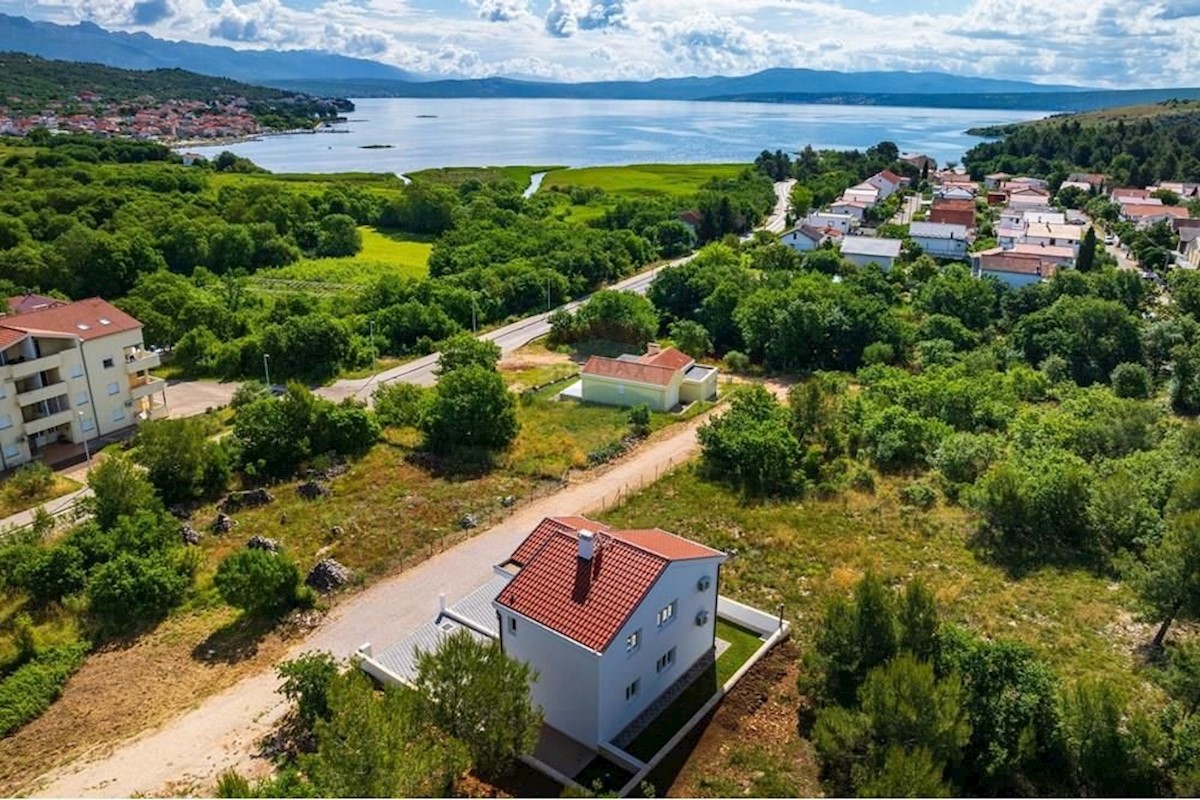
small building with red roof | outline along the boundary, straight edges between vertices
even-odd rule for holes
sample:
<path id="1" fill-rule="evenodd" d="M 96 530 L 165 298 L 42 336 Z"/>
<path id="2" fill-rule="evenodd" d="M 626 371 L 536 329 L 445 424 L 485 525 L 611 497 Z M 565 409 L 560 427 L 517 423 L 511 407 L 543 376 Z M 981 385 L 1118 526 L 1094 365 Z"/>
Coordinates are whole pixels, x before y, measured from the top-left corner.
<path id="1" fill-rule="evenodd" d="M 580 517 L 546 518 L 517 549 L 504 567 L 516 573 L 494 598 L 503 652 L 532 666 L 540 676 L 532 686 L 533 700 L 542 707 L 546 724 L 591 748 L 613 740 L 702 659 L 714 656 L 719 574 L 725 553 L 660 529 L 622 530 Z"/>
<path id="2" fill-rule="evenodd" d="M 713 399 L 717 392 L 718 371 L 714 368 L 697 364 L 693 358 L 672 347 L 662 348 L 652 342 L 644 355 L 623 355 L 617 358 L 591 356 L 582 368 L 580 383 L 563 393 L 568 397 L 577 397 L 583 401 L 607 405 L 631 406 L 646 404 L 651 410 L 665 412 L 693 402 Z"/>

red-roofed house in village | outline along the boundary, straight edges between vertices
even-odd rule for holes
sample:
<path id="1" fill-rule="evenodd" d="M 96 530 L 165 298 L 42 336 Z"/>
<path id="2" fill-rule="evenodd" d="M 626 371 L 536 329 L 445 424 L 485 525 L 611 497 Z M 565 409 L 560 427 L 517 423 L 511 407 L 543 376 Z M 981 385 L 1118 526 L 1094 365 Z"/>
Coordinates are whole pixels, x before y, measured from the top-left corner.
<path id="1" fill-rule="evenodd" d="M 581 371 L 581 381 L 564 392 L 565 396 L 605 405 L 634 406 L 644 403 L 655 411 L 669 411 L 683 404 L 711 399 L 716 396 L 718 371 L 714 368 L 697 364 L 694 359 L 675 348 L 662 348 L 652 343 L 644 355 L 623 355 L 617 358 L 591 356 Z"/>
<path id="2" fill-rule="evenodd" d="M 167 413 L 164 380 L 149 375 L 149 370 L 159 365 L 159 355 L 144 350 L 142 323 L 98 297 L 66 303 L 45 296 L 27 295 L 8 299 L 8 314 L 0 317 L 0 469 L 10 469 L 59 444 L 74 445 L 127 428 L 145 420 L 163 418 Z"/>

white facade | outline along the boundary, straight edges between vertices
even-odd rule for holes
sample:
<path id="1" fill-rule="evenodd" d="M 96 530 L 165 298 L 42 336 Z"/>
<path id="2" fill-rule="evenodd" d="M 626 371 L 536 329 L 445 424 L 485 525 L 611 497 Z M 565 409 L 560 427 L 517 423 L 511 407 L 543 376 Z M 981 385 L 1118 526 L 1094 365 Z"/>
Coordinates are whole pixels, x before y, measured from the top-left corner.
<path id="1" fill-rule="evenodd" d="M 960 259 L 966 256 L 968 245 L 968 232 L 965 226 L 940 223 L 911 223 L 908 235 L 924 252 L 934 258 L 951 259 Z"/>
<path id="2" fill-rule="evenodd" d="M 982 269 L 976 271 L 977 277 L 990 277 L 999 280 L 1012 288 L 1016 289 L 1041 282 L 1043 278 L 1038 275 L 1029 273 Z"/>
<path id="3" fill-rule="evenodd" d="M 869 207 L 876 205 L 884 196 L 881 191 L 874 186 L 868 183 L 863 183 L 845 190 L 842 195 L 842 199 L 863 204 Z"/>
<path id="4" fill-rule="evenodd" d="M 855 225 L 856 220 L 861 220 L 861 214 L 857 217 L 849 213 L 815 212 L 809 214 L 804 223 L 817 229 L 832 228 L 844 235 L 848 234 Z"/>
<path id="5" fill-rule="evenodd" d="M 817 249 L 824 240 L 824 235 L 819 231 L 806 231 L 798 226 L 783 234 L 780 238 L 780 242 L 799 252 L 808 252 Z"/>
<path id="6" fill-rule="evenodd" d="M 879 200 L 886 199 L 897 191 L 901 187 L 898 182 L 894 183 L 882 173 L 877 173 L 869 178 L 864 182 L 877 190 Z"/>
<path id="7" fill-rule="evenodd" d="M 861 223 L 864 218 L 866 205 L 859 202 L 848 200 L 840 200 L 830 205 L 830 210 L 837 215 L 847 215 L 853 218 L 856 222 Z"/>
<path id="8" fill-rule="evenodd" d="M 843 258 L 859 266 L 867 266 L 873 263 L 877 264 L 885 271 L 890 270 L 895 261 L 899 257 L 902 245 L 901 240 L 859 236 L 852 236 L 845 239 L 842 244 L 841 252 Z"/>

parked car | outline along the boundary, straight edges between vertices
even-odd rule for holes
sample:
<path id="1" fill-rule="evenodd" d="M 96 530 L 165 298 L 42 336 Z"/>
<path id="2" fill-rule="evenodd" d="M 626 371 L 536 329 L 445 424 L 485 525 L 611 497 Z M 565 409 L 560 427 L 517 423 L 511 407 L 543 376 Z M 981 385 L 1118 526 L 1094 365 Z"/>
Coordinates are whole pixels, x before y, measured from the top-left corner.
<path id="1" fill-rule="evenodd" d="M 1104 240 L 1105 245 L 1113 245 L 1116 243 L 1116 239 L 1114 235 L 1110 233 L 1105 235 Z"/>

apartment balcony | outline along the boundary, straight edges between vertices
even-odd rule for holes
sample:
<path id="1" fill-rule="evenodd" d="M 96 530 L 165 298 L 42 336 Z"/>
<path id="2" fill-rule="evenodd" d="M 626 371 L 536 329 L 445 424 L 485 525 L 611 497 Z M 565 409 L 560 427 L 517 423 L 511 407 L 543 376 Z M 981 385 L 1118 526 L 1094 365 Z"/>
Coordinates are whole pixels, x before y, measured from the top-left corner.
<path id="1" fill-rule="evenodd" d="M 62 425 L 71 423 L 73 419 L 73 413 L 70 409 L 42 417 L 24 423 L 25 434 L 28 436 L 33 436 Z"/>
<path id="2" fill-rule="evenodd" d="M 61 354 L 57 353 L 52 355 L 44 356 L 40 358 L 22 361 L 10 365 L 12 380 L 20 380 L 43 371 L 62 367 L 62 361 Z"/>
<path id="3" fill-rule="evenodd" d="M 166 381 L 162 379 L 149 376 L 135 378 L 130 381 L 130 388 L 131 398 L 136 401 L 164 391 L 166 387 Z"/>
<path id="4" fill-rule="evenodd" d="M 166 403 L 159 403 L 150 405 L 137 412 L 136 416 L 139 422 L 153 421 L 167 418 L 169 415 L 169 408 Z"/>
<path id="5" fill-rule="evenodd" d="M 133 374 L 142 371 L 156 368 L 161 365 L 161 358 L 159 354 L 145 350 L 136 349 L 125 352 L 127 374 Z"/>
<path id="6" fill-rule="evenodd" d="M 16 399 L 19 406 L 24 407 L 31 405 L 57 397 L 67 395 L 68 392 L 66 382 L 60 381 L 44 387 L 16 394 Z M 63 403 L 68 403 L 65 399 Z"/>

